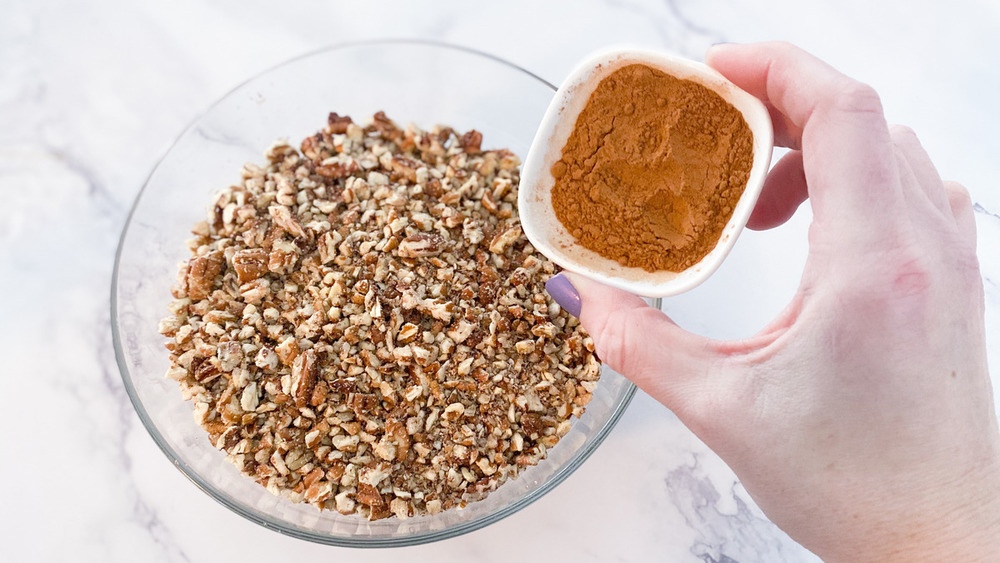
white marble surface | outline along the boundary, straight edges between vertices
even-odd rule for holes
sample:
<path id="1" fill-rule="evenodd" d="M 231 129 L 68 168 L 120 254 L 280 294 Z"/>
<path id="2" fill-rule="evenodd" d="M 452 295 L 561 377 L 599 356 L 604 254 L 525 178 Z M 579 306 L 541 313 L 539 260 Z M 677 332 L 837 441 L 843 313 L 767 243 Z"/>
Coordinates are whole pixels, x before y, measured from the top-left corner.
<path id="1" fill-rule="evenodd" d="M 131 202 L 152 166 L 190 120 L 233 86 L 266 67 L 320 46 L 362 38 L 414 37 L 439 39 L 495 53 L 557 83 L 583 54 L 608 44 L 626 42 L 667 49 L 698 59 L 712 42 L 781 39 L 796 42 L 880 90 L 889 119 L 914 127 L 944 176 L 967 184 L 976 202 L 994 382 L 1000 379 L 1000 192 L 996 189 L 1000 155 L 997 55 L 1000 51 L 1000 5 L 993 0 L 887 1 L 590 0 L 570 3 L 518 0 L 485 4 L 466 2 L 263 2 L 178 0 L 174 2 L 70 2 L 1 0 L 0 39 L 0 276 L 5 314 L 0 329 L 3 446 L 0 450 L 0 561 L 228 561 L 350 558 L 357 561 L 497 561 L 510 559 L 565 561 L 812 561 L 817 559 L 762 517 L 727 467 L 661 406 L 640 393 L 611 437 L 581 469 L 553 492 L 516 515 L 478 532 L 430 545 L 382 551 L 358 551 L 314 545 L 265 530 L 226 510 L 187 481 L 158 450 L 129 405 L 114 359 L 109 326 L 109 287 L 117 238 Z M 665 305 L 683 326 L 717 337 L 748 336 L 779 310 L 795 289 L 804 258 L 808 212 L 800 212 L 788 225 L 768 233 L 745 235 L 724 268 L 703 287 Z"/>

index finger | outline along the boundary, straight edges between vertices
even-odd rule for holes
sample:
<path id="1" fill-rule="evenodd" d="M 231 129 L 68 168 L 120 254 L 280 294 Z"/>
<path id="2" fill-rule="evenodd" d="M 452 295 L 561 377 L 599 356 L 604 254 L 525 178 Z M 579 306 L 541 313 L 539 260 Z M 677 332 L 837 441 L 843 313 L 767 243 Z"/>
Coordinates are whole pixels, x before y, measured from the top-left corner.
<path id="1" fill-rule="evenodd" d="M 886 216 L 901 205 L 902 197 L 894 148 L 878 96 L 870 87 L 850 78 L 804 51 L 787 43 L 762 43 L 747 45 L 726 44 L 712 47 L 705 61 L 738 86 L 762 100 L 771 110 L 778 143 L 795 148 L 801 147 L 808 192 L 816 218 L 832 228 L 835 236 L 868 244 L 873 237 L 884 236 Z"/>

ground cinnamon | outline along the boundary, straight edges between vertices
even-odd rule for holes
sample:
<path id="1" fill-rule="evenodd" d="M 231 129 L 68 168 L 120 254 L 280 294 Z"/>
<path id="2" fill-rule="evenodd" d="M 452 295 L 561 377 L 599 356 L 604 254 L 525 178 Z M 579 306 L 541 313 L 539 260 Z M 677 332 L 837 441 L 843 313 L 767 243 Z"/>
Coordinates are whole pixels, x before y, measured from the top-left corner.
<path id="1" fill-rule="evenodd" d="M 555 181 L 551 198 L 557 217 L 582 246 L 624 265 L 652 271 L 681 271 L 700 261 L 716 244 L 746 185 L 753 159 L 752 134 L 740 112 L 715 92 L 692 81 L 679 79 L 640 63 L 619 68 L 601 81 L 578 117 L 560 158 L 551 168 Z"/>

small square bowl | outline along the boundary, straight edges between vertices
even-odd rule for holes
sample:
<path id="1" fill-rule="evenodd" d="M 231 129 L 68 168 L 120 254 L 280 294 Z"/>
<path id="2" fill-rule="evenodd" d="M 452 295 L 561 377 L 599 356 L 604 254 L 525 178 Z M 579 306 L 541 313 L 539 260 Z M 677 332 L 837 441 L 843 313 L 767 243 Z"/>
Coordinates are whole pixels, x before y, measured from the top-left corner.
<path id="1" fill-rule="evenodd" d="M 773 147 L 773 128 L 767 109 L 760 100 L 739 88 L 713 69 L 704 64 L 658 52 L 636 49 L 615 49 L 600 52 L 579 64 L 559 88 L 545 114 L 523 165 L 518 205 L 524 233 L 538 250 L 565 269 L 617 288 L 648 297 L 664 297 L 688 291 L 703 282 L 719 267 L 734 245 L 752 212 L 768 171 Z M 562 150 L 575 126 L 577 118 L 601 80 L 621 67 L 636 63 L 643 64 L 678 78 L 693 81 L 712 90 L 741 112 L 753 136 L 753 162 L 745 189 L 715 247 L 701 260 L 684 271 L 649 271 L 620 264 L 580 245 L 557 218 L 551 200 L 551 193 L 555 180 L 550 171 L 553 164 L 561 158 Z"/>

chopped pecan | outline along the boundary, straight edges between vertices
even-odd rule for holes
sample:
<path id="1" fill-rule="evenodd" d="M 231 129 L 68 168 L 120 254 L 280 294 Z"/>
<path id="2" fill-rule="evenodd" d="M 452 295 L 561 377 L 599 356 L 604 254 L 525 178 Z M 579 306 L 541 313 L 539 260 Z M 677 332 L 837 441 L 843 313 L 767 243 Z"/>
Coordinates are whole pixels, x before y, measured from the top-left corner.
<path id="1" fill-rule="evenodd" d="M 282 364 L 290 367 L 299 354 L 299 347 L 294 337 L 288 336 L 275 348 L 276 353 Z"/>
<path id="2" fill-rule="evenodd" d="M 518 225 L 511 225 L 498 232 L 489 245 L 489 250 L 496 254 L 500 254 L 504 252 L 504 250 L 521 236 L 521 227 Z"/>
<path id="3" fill-rule="evenodd" d="M 194 257 L 188 263 L 186 281 L 188 297 L 195 301 L 205 299 L 210 293 L 216 278 L 221 271 L 224 261 L 221 252 L 217 251 L 203 256 Z"/>
<path id="4" fill-rule="evenodd" d="M 198 364 L 193 364 L 193 374 L 195 379 L 202 384 L 207 383 L 216 378 L 221 374 L 216 365 L 207 360 L 201 360 L 196 363 Z"/>
<path id="5" fill-rule="evenodd" d="M 272 205 L 267 209 L 270 215 L 275 224 L 279 226 L 287 232 L 297 237 L 303 236 L 305 232 L 296 218 L 292 216 L 291 209 L 283 205 Z"/>
<path id="6" fill-rule="evenodd" d="M 481 152 L 482 134 L 475 130 L 470 130 L 460 137 L 460 144 L 464 151 L 469 154 L 477 154 Z"/>
<path id="7" fill-rule="evenodd" d="M 248 248 L 239 250 L 233 255 L 233 266 L 237 273 L 239 283 L 242 284 L 255 280 L 267 273 L 268 269 L 267 262 L 268 262 L 267 253 L 263 248 Z"/>
<path id="8" fill-rule="evenodd" d="M 527 436 L 535 439 L 543 433 L 546 427 L 540 414 L 528 412 L 521 415 L 520 424 Z"/>
<path id="9" fill-rule="evenodd" d="M 393 141 L 395 141 L 399 138 L 400 134 L 399 130 L 391 119 L 390 120 L 382 110 L 373 115 L 372 127 L 384 137 Z"/>
<path id="10" fill-rule="evenodd" d="M 400 256 L 406 258 L 415 258 L 433 256 L 440 254 L 442 250 L 442 236 L 435 234 L 418 233 L 407 237 L 399 244 L 399 246 L 397 250 Z"/>
<path id="11" fill-rule="evenodd" d="M 367 393 L 352 393 L 348 395 L 347 406 L 358 416 L 368 415 L 378 404 L 379 400 L 375 394 Z"/>
<path id="12" fill-rule="evenodd" d="M 335 162 L 318 165 L 315 170 L 318 175 L 328 179 L 339 179 L 347 177 L 360 169 L 356 161 L 351 161 L 347 163 Z"/>
<path id="13" fill-rule="evenodd" d="M 570 418 L 581 415 L 596 389 L 600 368 L 592 342 L 577 322 L 549 299 L 543 285 L 557 268 L 532 250 L 520 229 L 517 214 L 518 158 L 508 151 L 483 151 L 479 132 L 460 134 L 445 126 L 429 131 L 399 127 L 380 112 L 364 129 L 347 118 L 331 113 L 326 127 L 296 147 L 280 141 L 267 150 L 264 166 L 245 165 L 241 183 L 221 191 L 212 199 L 208 220 L 193 228 L 192 258 L 180 266 L 169 315 L 159 325 L 171 357 L 167 374 L 194 403 L 194 418 L 243 473 L 295 501 L 373 519 L 435 514 L 477 500 L 540 459 L 570 430 Z"/>
<path id="14" fill-rule="evenodd" d="M 348 116 L 341 116 L 335 112 L 331 112 L 328 117 L 328 129 L 331 134 L 341 134 L 346 133 L 349 125 L 353 123 L 352 119 Z"/>
<path id="15" fill-rule="evenodd" d="M 240 364 L 243 358 L 243 351 L 239 342 L 231 341 L 223 343 L 218 346 L 218 356 L 220 360 L 220 367 L 222 371 L 230 372 Z"/>
<path id="16" fill-rule="evenodd" d="M 380 508 L 384 506 L 384 500 L 378 491 L 372 485 L 361 483 L 358 488 L 357 497 L 356 495 L 357 501 L 368 506 L 373 508 L 378 507 Z"/>
<path id="17" fill-rule="evenodd" d="M 410 182 L 416 182 L 417 178 L 416 170 L 420 167 L 419 163 L 409 158 L 397 156 L 393 156 L 390 163 L 390 169 L 398 174 Z"/>
<path id="18" fill-rule="evenodd" d="M 309 403 L 314 389 L 316 385 L 318 374 L 318 366 L 315 351 L 311 349 L 297 356 L 292 367 L 292 391 L 295 397 L 296 406 L 303 407 Z"/>

